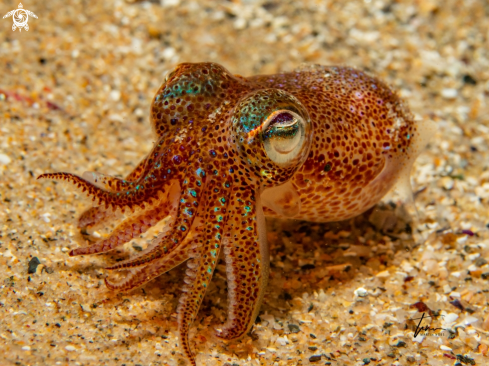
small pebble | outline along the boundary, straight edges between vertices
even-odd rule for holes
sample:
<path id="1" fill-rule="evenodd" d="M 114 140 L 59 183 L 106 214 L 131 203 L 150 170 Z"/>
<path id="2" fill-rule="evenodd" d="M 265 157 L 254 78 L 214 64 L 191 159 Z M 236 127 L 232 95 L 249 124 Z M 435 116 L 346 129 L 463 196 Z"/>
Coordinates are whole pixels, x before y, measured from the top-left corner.
<path id="1" fill-rule="evenodd" d="M 399 341 L 395 346 L 396 347 L 406 347 L 407 343 L 403 341 Z"/>
<path id="2" fill-rule="evenodd" d="M 314 355 L 310 357 L 309 360 L 311 362 L 317 362 L 321 360 L 322 355 Z"/>
<path id="3" fill-rule="evenodd" d="M 457 97 L 458 93 L 459 92 L 455 89 L 451 88 L 445 88 L 447 89 L 443 89 L 441 92 L 442 97 L 446 99 L 454 99 Z"/>
<path id="4" fill-rule="evenodd" d="M 477 80 L 472 77 L 471 75 L 467 74 L 463 76 L 463 82 L 466 84 L 472 85 L 476 85 L 477 84 Z"/>
<path id="5" fill-rule="evenodd" d="M 456 300 L 450 302 L 450 304 L 454 306 L 459 309 L 459 310 L 464 311 L 465 308 L 464 307 L 461 302 L 457 299 L 454 299 Z"/>
<path id="6" fill-rule="evenodd" d="M 368 291 L 366 289 L 362 288 L 359 288 L 354 291 L 354 294 L 359 297 L 366 297 L 368 295 Z"/>
<path id="7" fill-rule="evenodd" d="M 276 340 L 276 341 L 279 345 L 284 346 L 288 344 L 289 342 L 289 340 L 285 337 L 278 337 Z"/>
<path id="8" fill-rule="evenodd" d="M 454 181 L 452 178 L 448 177 L 444 177 L 439 180 L 438 185 L 442 187 L 446 190 L 450 190 L 453 189 L 454 185 Z"/>
<path id="9" fill-rule="evenodd" d="M 8 156 L 4 154 L 0 153 L 0 164 L 7 165 L 11 163 L 11 158 Z"/>
<path id="10" fill-rule="evenodd" d="M 469 325 L 477 322 L 479 319 L 475 317 L 471 316 L 467 316 L 463 321 L 463 322 L 465 325 Z"/>
<path id="11" fill-rule="evenodd" d="M 70 345 L 69 345 L 65 347 L 65 350 L 70 351 L 75 351 L 76 349 L 74 346 Z"/>
<path id="12" fill-rule="evenodd" d="M 486 259 L 480 257 L 476 259 L 475 264 L 477 267 L 481 267 L 488 263 Z"/>
<path id="13" fill-rule="evenodd" d="M 31 274 L 36 273 L 38 265 L 41 264 L 41 263 L 37 257 L 33 257 L 29 262 L 28 267 L 28 273 Z"/>
<path id="14" fill-rule="evenodd" d="M 291 333 L 296 333 L 300 332 L 300 327 L 298 325 L 294 324 L 288 324 L 288 327 Z"/>
<path id="15" fill-rule="evenodd" d="M 449 324 L 455 322 L 458 318 L 459 317 L 458 314 L 454 313 L 448 313 L 443 319 L 443 321 L 447 324 Z"/>

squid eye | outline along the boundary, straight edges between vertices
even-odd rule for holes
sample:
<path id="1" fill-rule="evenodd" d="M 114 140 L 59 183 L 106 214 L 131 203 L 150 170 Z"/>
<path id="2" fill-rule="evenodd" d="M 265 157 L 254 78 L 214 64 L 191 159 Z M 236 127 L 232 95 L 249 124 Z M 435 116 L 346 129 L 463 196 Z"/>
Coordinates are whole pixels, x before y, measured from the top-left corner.
<path id="1" fill-rule="evenodd" d="M 263 138 L 265 151 L 271 160 L 278 164 L 286 164 L 296 157 L 303 147 L 305 139 L 305 123 L 302 117 L 295 113 L 287 110 L 280 110 L 273 113 L 264 123 L 264 129 Z"/>

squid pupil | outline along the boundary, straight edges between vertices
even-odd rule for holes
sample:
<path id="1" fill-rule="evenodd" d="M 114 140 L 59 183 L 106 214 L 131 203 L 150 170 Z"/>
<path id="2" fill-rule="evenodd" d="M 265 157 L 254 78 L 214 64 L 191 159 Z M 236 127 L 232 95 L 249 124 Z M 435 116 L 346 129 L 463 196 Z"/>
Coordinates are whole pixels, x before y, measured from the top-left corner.
<path id="1" fill-rule="evenodd" d="M 299 124 L 294 116 L 288 113 L 282 113 L 275 117 L 272 121 L 267 131 L 265 132 L 264 137 L 266 139 L 274 138 L 275 139 L 289 139 L 295 136 L 299 130 Z"/>

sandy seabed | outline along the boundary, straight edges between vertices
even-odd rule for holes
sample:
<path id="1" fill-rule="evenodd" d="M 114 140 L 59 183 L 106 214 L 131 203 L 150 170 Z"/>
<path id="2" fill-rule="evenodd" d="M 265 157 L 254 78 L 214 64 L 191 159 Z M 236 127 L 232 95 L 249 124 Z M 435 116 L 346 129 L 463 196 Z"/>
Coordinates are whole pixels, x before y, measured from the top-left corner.
<path id="1" fill-rule="evenodd" d="M 154 140 L 148 118 L 150 102 L 166 73 L 180 62 L 216 61 L 238 75 L 250 75 L 289 71 L 303 63 L 350 65 L 376 74 L 401 93 L 418 119 L 434 121 L 438 127 L 425 153 L 415 163 L 411 177 L 419 218 L 411 224 L 401 208 L 385 201 L 359 217 L 342 223 L 318 224 L 270 220 L 267 225 L 272 258 L 270 285 L 253 331 L 241 341 L 226 344 L 213 339 L 214 328 L 226 319 L 225 263 L 219 264 L 192 333 L 200 365 L 484 365 L 489 364 L 489 107 L 489 4 L 484 1 L 235 1 L 209 2 L 168 0 L 146 2 L 142 1 L 23 1 L 24 7 L 39 16 L 29 18 L 29 31 L 12 31 L 12 17 L 0 21 L 0 365 L 185 365 L 177 339 L 176 310 L 184 268 L 177 269 L 126 295 L 109 292 L 103 283 L 106 264 L 136 253 L 147 245 L 147 237 L 131 241 L 121 251 L 102 256 L 69 257 L 67 251 L 82 244 L 76 228 L 76 218 L 91 203 L 67 184 L 35 180 L 43 172 L 66 171 L 80 174 L 87 170 L 122 176 L 129 173 L 151 148 Z M 424 313 L 433 317 L 422 326 L 445 328 L 441 337 L 429 331 L 415 337 L 417 319 Z M 0 6 L 1 15 L 17 8 L 18 2 L 4 1 Z"/>

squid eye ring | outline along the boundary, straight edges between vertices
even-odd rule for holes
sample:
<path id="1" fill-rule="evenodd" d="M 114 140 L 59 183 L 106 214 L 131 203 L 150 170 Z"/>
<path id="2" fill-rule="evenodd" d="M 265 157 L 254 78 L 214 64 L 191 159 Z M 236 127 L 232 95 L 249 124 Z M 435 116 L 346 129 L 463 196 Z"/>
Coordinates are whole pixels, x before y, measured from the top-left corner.
<path id="1" fill-rule="evenodd" d="M 265 151 L 270 159 L 278 165 L 286 165 L 292 161 L 301 151 L 306 140 L 306 123 L 302 117 L 293 111 L 287 110 L 279 110 L 272 113 L 263 124 L 262 134 Z"/>

